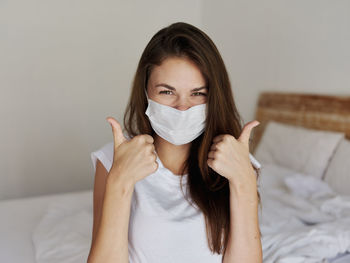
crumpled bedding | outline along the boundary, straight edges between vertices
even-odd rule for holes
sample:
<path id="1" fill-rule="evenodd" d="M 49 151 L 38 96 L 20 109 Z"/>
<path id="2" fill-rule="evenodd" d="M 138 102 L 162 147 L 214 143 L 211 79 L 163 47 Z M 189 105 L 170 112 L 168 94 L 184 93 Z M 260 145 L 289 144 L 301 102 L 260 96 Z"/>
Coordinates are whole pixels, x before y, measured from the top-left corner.
<path id="1" fill-rule="evenodd" d="M 259 179 L 258 187 L 261 197 L 262 204 L 259 216 L 264 263 L 314 263 L 319 262 L 324 263 L 333 262 L 326 260 L 350 250 L 350 196 L 338 195 L 323 181 L 314 177 L 297 173 L 275 165 L 263 165 Z M 60 262 L 71 263 L 86 262 L 90 248 L 93 218 L 92 207 L 92 200 L 87 200 L 78 207 L 65 203 L 51 203 L 41 220 L 34 231 L 32 237 L 35 247 L 36 259 L 38 263 L 56 263 Z"/>
<path id="2" fill-rule="evenodd" d="M 296 263 L 332 262 L 327 259 L 332 258 L 341 253 L 350 252 L 350 196 L 340 195 L 336 194 L 325 182 L 315 177 L 288 171 L 281 167 L 266 165 L 264 170 L 261 174 L 261 184 L 263 185 L 259 191 L 262 199 L 262 208 L 259 212 L 259 218 L 260 228 L 262 235 L 262 242 L 264 263 L 274 262 L 279 263 L 285 263 L 289 262 Z"/>

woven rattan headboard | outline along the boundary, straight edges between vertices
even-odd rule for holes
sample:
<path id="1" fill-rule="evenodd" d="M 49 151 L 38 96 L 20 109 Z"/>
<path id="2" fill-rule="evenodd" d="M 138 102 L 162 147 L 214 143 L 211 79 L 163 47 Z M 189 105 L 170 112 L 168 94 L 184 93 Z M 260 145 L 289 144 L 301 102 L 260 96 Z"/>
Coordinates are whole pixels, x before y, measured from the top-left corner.
<path id="1" fill-rule="evenodd" d="M 349 140 L 350 138 L 350 96 L 337 96 L 313 94 L 287 93 L 272 92 L 264 92 L 259 95 L 256 111 L 255 119 L 259 121 L 261 124 L 254 128 L 252 132 L 250 146 L 250 151 L 254 153 L 263 133 L 268 121 L 273 120 L 277 122 L 285 123 L 312 129 L 344 132 Z"/>

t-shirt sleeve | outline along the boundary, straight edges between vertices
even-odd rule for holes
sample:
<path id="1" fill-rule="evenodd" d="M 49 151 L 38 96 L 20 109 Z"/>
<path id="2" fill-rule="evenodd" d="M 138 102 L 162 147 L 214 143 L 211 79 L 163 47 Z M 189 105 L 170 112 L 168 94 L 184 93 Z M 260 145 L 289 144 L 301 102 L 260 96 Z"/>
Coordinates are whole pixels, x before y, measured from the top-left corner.
<path id="1" fill-rule="evenodd" d="M 97 159 L 101 160 L 100 161 L 104 166 L 108 172 L 109 172 L 112 166 L 114 149 L 114 143 L 113 141 L 104 145 L 99 149 L 95 151 L 91 152 L 91 158 L 93 165 L 94 171 L 94 175 L 96 171 L 96 167 Z"/>

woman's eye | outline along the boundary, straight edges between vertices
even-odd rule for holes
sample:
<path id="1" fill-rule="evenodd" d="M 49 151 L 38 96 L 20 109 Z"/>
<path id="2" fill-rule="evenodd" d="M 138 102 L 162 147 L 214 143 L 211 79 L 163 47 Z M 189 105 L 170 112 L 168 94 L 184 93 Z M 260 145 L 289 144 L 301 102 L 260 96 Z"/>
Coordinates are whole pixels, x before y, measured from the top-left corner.
<path id="1" fill-rule="evenodd" d="M 166 92 L 173 92 L 169 90 L 164 90 L 159 92 L 161 95 L 161 93 L 165 94 L 169 94 Z"/>
<path id="2" fill-rule="evenodd" d="M 193 96 L 207 96 L 207 94 L 205 93 L 200 92 L 196 92 L 192 94 L 198 94 Z M 160 91 L 159 94 L 169 94 L 169 95 L 171 94 L 167 92 L 173 92 L 169 90 L 162 90 L 164 91 Z"/>
<path id="3" fill-rule="evenodd" d="M 192 94 L 198 94 L 202 96 L 206 96 L 206 93 L 198 92 Z"/>

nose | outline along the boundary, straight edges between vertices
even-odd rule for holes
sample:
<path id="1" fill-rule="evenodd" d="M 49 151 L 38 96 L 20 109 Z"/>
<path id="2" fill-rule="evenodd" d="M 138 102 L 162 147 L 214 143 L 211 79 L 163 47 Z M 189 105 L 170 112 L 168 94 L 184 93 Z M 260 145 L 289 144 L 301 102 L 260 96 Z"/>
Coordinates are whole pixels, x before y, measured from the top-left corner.
<path id="1" fill-rule="evenodd" d="M 176 109 L 183 111 L 184 111 L 190 108 L 190 106 L 178 106 L 180 107 L 176 107 Z"/>
<path id="2" fill-rule="evenodd" d="M 178 99 L 175 104 L 175 107 L 173 107 L 179 110 L 184 111 L 190 108 L 191 107 L 193 106 L 187 101 L 183 98 L 184 99 Z"/>

